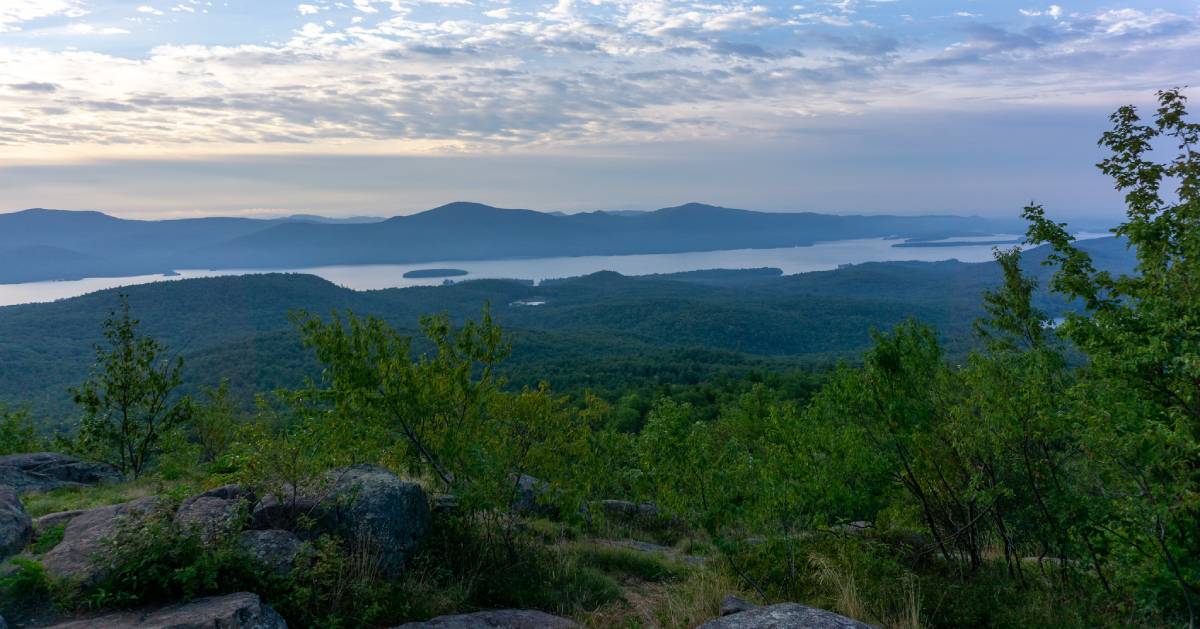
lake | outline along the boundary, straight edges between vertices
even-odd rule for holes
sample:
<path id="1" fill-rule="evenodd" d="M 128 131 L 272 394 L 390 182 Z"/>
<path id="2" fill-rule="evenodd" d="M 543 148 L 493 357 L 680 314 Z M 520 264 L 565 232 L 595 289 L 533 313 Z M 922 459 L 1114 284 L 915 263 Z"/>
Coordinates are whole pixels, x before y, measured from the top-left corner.
<path id="1" fill-rule="evenodd" d="M 347 265 L 289 269 L 230 269 L 214 270 L 180 269 L 174 277 L 159 274 L 116 278 L 88 278 L 79 280 L 0 284 L 0 306 L 52 301 L 110 288 L 160 281 L 254 273 L 285 272 L 313 274 L 345 287 L 360 290 L 439 285 L 445 278 L 402 277 L 413 270 L 436 268 L 465 270 L 467 274 L 454 277 L 453 281 L 493 278 L 525 279 L 535 281 L 584 275 L 605 270 L 628 275 L 641 275 L 711 269 L 733 269 L 775 267 L 788 274 L 835 269 L 842 265 L 866 262 L 907 260 L 936 261 L 955 259 L 965 262 L 991 261 L 993 244 L 974 244 L 1018 237 L 1007 235 L 993 235 L 975 238 L 953 238 L 953 246 L 897 247 L 904 240 L 888 239 L 864 239 L 827 242 L 811 246 L 769 249 L 745 249 L 663 254 L 567 257 L 461 261 L 449 260 L 415 264 Z M 1078 234 L 1081 239 L 1107 236 L 1110 234 Z"/>

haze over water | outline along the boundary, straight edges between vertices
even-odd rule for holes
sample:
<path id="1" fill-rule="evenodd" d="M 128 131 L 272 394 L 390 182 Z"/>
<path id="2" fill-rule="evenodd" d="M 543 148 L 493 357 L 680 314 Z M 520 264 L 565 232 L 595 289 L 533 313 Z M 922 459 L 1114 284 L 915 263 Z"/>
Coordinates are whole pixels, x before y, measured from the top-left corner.
<path id="1" fill-rule="evenodd" d="M 613 271 L 626 275 L 641 275 L 711 269 L 740 269 L 774 267 L 788 274 L 834 269 L 845 264 L 895 260 L 984 262 L 992 259 L 993 244 L 968 244 L 933 247 L 896 247 L 902 240 L 876 239 L 858 239 L 820 243 L 814 246 L 767 249 L 747 249 L 658 254 L 456 261 L 452 260 L 414 264 L 382 265 L 344 265 L 286 269 L 226 269 L 216 270 L 180 269 L 175 277 L 158 274 L 115 278 L 90 278 L 68 281 L 50 281 L 0 285 L 0 306 L 52 301 L 123 286 L 191 278 L 277 272 L 313 274 L 350 289 L 365 290 L 439 285 L 444 278 L 403 278 L 406 272 L 418 269 L 449 268 L 466 270 L 468 275 L 452 278 L 455 282 L 474 279 L 519 279 L 536 281 L 584 275 L 601 271 Z M 1016 239 L 1016 236 L 1000 235 L 973 239 L 983 241 Z M 1096 238 L 1107 234 L 1084 233 L 1078 238 Z M 971 238 L 954 238 L 953 242 L 968 242 Z"/>

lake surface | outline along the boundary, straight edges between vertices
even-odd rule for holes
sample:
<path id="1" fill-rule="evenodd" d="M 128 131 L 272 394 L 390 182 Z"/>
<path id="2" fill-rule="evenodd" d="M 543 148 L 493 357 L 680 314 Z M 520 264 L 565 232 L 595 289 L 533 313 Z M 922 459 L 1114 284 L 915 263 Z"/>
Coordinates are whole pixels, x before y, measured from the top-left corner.
<path id="1" fill-rule="evenodd" d="M 345 287 L 360 290 L 439 285 L 445 278 L 403 278 L 404 273 L 420 269 L 439 268 L 461 269 L 468 272 L 452 281 L 502 278 L 540 281 L 548 279 L 578 276 L 606 270 L 628 275 L 641 275 L 711 269 L 780 268 L 786 274 L 835 269 L 842 265 L 866 262 L 907 260 L 936 261 L 955 259 L 965 262 L 991 261 L 993 246 L 988 244 L 956 244 L 952 246 L 895 247 L 904 240 L 884 239 L 860 239 L 820 243 L 812 246 L 769 249 L 748 249 L 662 254 L 566 257 L 463 261 L 447 260 L 417 264 L 349 265 L 288 269 L 230 269 L 214 270 L 180 269 L 175 276 L 153 275 L 113 278 L 90 278 L 79 280 L 0 284 L 0 306 L 52 301 L 121 286 L 202 277 L 278 272 L 313 274 Z M 976 238 L 953 238 L 952 242 L 993 241 L 1018 237 L 1002 234 Z M 1108 236 L 1110 234 L 1078 234 L 1079 239 Z"/>

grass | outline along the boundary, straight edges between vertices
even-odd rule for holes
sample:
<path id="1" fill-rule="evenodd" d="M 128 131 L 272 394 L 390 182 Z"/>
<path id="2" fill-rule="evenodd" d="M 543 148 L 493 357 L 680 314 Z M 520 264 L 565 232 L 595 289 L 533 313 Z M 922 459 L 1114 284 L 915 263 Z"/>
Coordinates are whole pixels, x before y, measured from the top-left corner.
<path id="1" fill-rule="evenodd" d="M 609 546 L 593 543 L 583 543 L 571 546 L 565 551 L 575 555 L 581 563 L 607 573 L 650 582 L 659 582 L 683 579 L 688 569 L 675 561 L 659 555 L 623 548 Z"/>
<path id="2" fill-rule="evenodd" d="M 720 602 L 729 594 L 745 596 L 734 580 L 722 572 L 710 569 L 701 569 L 688 572 L 681 580 L 658 583 L 638 582 L 625 589 L 622 599 L 592 611 L 574 615 L 575 620 L 586 626 L 599 628 L 618 627 L 638 628 L 642 627 L 691 628 L 720 615 Z"/>
<path id="3" fill-rule="evenodd" d="M 91 487 L 67 487 L 45 492 L 28 493 L 22 496 L 22 502 L 30 516 L 36 518 L 44 515 L 66 511 L 83 510 L 127 502 L 153 495 L 178 494 L 201 490 L 199 484 L 192 481 L 164 481 L 158 478 L 144 477 L 142 479 L 117 483 L 109 483 Z"/>
<path id="4" fill-rule="evenodd" d="M 62 540 L 66 524 L 59 524 L 38 532 L 37 536 L 33 543 L 29 546 L 28 550 L 35 555 L 42 555 L 49 551 L 59 544 Z"/>

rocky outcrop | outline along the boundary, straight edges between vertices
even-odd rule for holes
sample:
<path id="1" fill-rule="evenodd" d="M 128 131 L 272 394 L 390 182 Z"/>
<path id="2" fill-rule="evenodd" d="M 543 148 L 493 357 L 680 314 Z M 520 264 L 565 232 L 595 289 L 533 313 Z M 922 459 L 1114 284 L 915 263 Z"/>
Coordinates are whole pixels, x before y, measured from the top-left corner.
<path id="1" fill-rule="evenodd" d="M 333 484 L 332 512 L 338 532 L 345 536 L 351 544 L 365 547 L 381 554 L 381 568 L 387 576 L 398 576 L 406 558 L 429 529 L 431 517 L 428 498 L 424 490 L 419 484 L 401 479 L 387 469 L 372 465 L 359 465 L 330 472 L 330 479 Z"/>
<path id="2" fill-rule="evenodd" d="M 304 542 L 291 532 L 282 530 L 251 530 L 241 533 L 240 539 L 243 546 L 257 562 L 269 568 L 276 574 L 284 577 L 294 569 L 296 560 L 304 547 Z"/>
<path id="3" fill-rule="evenodd" d="M 48 529 L 57 526 L 66 524 L 76 517 L 86 512 L 85 510 L 73 510 L 53 513 L 33 519 L 33 525 L 36 535 Z"/>
<path id="4" fill-rule="evenodd" d="M 545 498 L 551 489 L 549 483 L 528 475 L 522 475 L 515 478 L 516 492 L 512 506 L 513 511 L 520 514 L 550 517 L 558 514 L 559 510 L 555 505 L 549 503 Z"/>
<path id="5" fill-rule="evenodd" d="M 113 482 L 121 480 L 121 474 L 114 468 L 105 464 L 88 462 L 63 454 L 45 452 L 0 456 L 0 485 L 12 486 L 19 493 L 34 491 L 44 492 L 63 487 L 95 485 L 104 482 Z"/>
<path id="6" fill-rule="evenodd" d="M 494 610 L 481 612 L 437 617 L 427 621 L 403 624 L 394 629 L 567 629 L 581 626 L 568 619 L 533 610 Z"/>
<path id="7" fill-rule="evenodd" d="M 239 593 L 200 599 L 188 603 L 146 612 L 124 612 L 56 625 L 55 629 L 285 629 L 287 625 L 283 618 L 269 606 L 263 603 L 257 595 L 249 593 Z"/>
<path id="8" fill-rule="evenodd" d="M 773 629 L 794 628 L 817 629 L 873 629 L 870 625 L 827 611 L 794 603 L 784 603 L 775 605 L 754 608 L 730 614 L 704 623 L 697 629 Z"/>
<path id="9" fill-rule="evenodd" d="M 720 610 L 720 616 L 726 616 L 758 608 L 758 606 L 736 596 L 731 595 L 727 595 L 722 602 Z"/>
<path id="10" fill-rule="evenodd" d="M 660 511 L 656 505 L 648 502 L 638 503 L 621 500 L 603 500 L 600 504 L 602 510 L 606 517 L 616 520 L 633 521 L 653 521 L 659 517 Z"/>
<path id="11" fill-rule="evenodd" d="M 48 574 L 54 577 L 73 580 L 85 585 L 93 585 L 104 576 L 104 565 L 98 560 L 105 553 L 104 542 L 115 535 L 122 523 L 149 513 L 160 501 L 155 497 L 149 497 L 126 503 L 89 510 L 71 519 L 64 530 L 62 541 L 43 556 L 42 563 Z"/>
<path id="12" fill-rule="evenodd" d="M 200 536 L 203 541 L 208 542 L 221 535 L 231 533 L 241 529 L 242 517 L 254 502 L 254 494 L 238 485 L 226 485 L 206 492 L 188 499 L 182 503 L 175 516 L 176 522 L 183 526 L 193 528 Z"/>
<path id="13" fill-rule="evenodd" d="M 0 560 L 21 551 L 29 544 L 33 537 L 33 529 L 32 520 L 26 512 L 15 490 L 10 487 L 0 486 Z"/>

